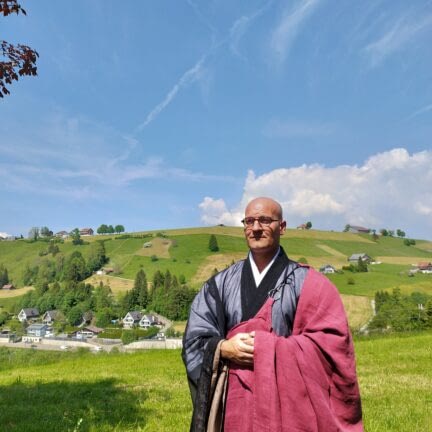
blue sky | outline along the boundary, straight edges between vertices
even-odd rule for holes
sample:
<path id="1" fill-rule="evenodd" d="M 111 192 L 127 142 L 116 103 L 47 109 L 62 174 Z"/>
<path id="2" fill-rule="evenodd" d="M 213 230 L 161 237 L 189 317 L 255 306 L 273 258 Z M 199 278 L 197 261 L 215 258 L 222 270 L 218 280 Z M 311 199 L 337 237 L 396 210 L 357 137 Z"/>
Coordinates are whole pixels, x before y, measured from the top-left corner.
<path id="1" fill-rule="evenodd" d="M 1 18 L 0 39 L 30 45 L 39 52 L 38 77 L 22 79 L 10 87 L 11 95 L 0 101 L 0 191 L 1 197 L 0 232 L 26 235 L 32 226 L 47 226 L 54 231 L 121 223 L 128 231 L 195 226 L 219 223 L 238 224 L 246 201 L 258 195 L 270 195 L 282 202 L 289 228 L 310 220 L 314 228 L 342 230 L 346 223 L 376 228 L 402 229 L 411 237 L 432 239 L 432 2 L 424 0 L 404 1 L 355 1 L 305 0 L 301 1 L 227 0 L 159 0 L 21 1 L 28 14 Z"/>

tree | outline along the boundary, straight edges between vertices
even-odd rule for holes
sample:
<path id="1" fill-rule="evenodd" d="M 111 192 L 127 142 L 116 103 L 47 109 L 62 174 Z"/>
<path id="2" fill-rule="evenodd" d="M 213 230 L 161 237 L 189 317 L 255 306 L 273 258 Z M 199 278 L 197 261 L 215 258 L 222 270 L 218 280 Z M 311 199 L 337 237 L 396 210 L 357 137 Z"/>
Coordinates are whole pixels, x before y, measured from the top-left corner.
<path id="1" fill-rule="evenodd" d="M 117 234 L 121 233 L 125 231 L 125 229 L 123 225 L 116 225 L 114 228 L 114 229 Z"/>
<path id="2" fill-rule="evenodd" d="M 133 299 L 135 304 L 143 308 L 146 308 L 148 303 L 148 295 L 147 280 L 146 275 L 143 269 L 140 269 L 137 273 L 135 278 L 133 291 Z"/>
<path id="3" fill-rule="evenodd" d="M 213 234 L 212 234 L 209 239 L 209 243 L 208 248 L 209 246 L 210 251 L 215 252 L 219 251 L 219 248 L 217 240 L 215 235 Z"/>
<path id="4" fill-rule="evenodd" d="M 0 289 L 5 285 L 9 283 L 8 271 L 6 267 L 2 264 L 0 264 Z"/>
<path id="5" fill-rule="evenodd" d="M 19 76 L 33 76 L 37 75 L 36 61 L 39 56 L 36 51 L 25 45 L 18 44 L 16 45 L 10 44 L 4 40 L 0 40 L 0 50 L 2 57 L 6 59 L 6 61 L 0 61 L 0 98 L 2 98 L 10 93 L 6 86 L 12 84 L 13 81 L 18 81 Z M 5 17 L 13 13 L 26 15 L 26 12 L 16 0 L 0 0 L 0 13 Z"/>
<path id="6" fill-rule="evenodd" d="M 40 235 L 43 237 L 51 237 L 53 236 L 53 232 L 47 227 L 45 226 L 40 228 Z"/>
<path id="7" fill-rule="evenodd" d="M 344 228 L 343 232 L 348 232 L 351 227 L 349 224 L 346 224 Z"/>
<path id="8" fill-rule="evenodd" d="M 105 224 L 100 225 L 97 229 L 97 233 L 100 234 L 107 234 L 108 232 L 108 226 Z"/>
<path id="9" fill-rule="evenodd" d="M 360 257 L 359 256 L 357 265 L 358 269 L 358 272 L 368 272 L 368 270 L 367 263 Z"/>
<path id="10" fill-rule="evenodd" d="M 110 234 L 112 234 L 116 231 L 114 231 L 114 227 L 111 225 L 108 226 L 108 231 L 106 231 Z"/>
<path id="11" fill-rule="evenodd" d="M 305 225 L 308 230 L 312 228 L 312 224 L 309 220 Z"/>
<path id="12" fill-rule="evenodd" d="M 380 232 L 382 236 L 388 236 L 388 230 L 384 228 L 383 228 L 378 232 Z"/>
<path id="13" fill-rule="evenodd" d="M 398 237 L 404 238 L 405 236 L 405 232 L 400 229 L 397 229 L 396 233 Z"/>
<path id="14" fill-rule="evenodd" d="M 72 242 L 75 245 L 81 245 L 83 244 L 83 240 L 81 239 L 80 232 L 78 228 L 76 228 L 71 232 Z"/>
<path id="15" fill-rule="evenodd" d="M 32 240 L 37 241 L 40 235 L 40 231 L 38 227 L 32 227 L 29 232 L 28 237 L 28 238 Z"/>

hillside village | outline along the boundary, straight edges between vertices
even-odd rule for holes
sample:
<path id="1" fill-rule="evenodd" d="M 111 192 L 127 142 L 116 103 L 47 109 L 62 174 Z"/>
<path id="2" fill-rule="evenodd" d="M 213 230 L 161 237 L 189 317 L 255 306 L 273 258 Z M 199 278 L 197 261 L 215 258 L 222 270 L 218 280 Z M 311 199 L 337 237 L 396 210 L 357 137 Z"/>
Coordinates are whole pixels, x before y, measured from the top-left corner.
<path id="1" fill-rule="evenodd" d="M 92 228 L 75 229 L 71 232 L 61 231 L 54 234 L 47 229 L 40 229 L 36 238 L 24 239 L 9 239 L 0 242 L 0 306 L 3 299 L 8 299 L 8 306 L 3 306 L 0 316 L 1 333 L 0 341 L 6 343 L 20 340 L 24 343 L 59 345 L 91 343 L 102 346 L 148 339 L 163 341 L 165 337 L 178 334 L 171 326 L 171 321 L 186 320 L 190 303 L 200 285 L 209 277 L 244 256 L 246 250 L 241 229 L 226 226 L 142 233 L 123 233 L 124 228 L 117 225 L 118 234 L 106 233 L 115 229 L 106 225 L 98 228 L 103 234 L 95 235 Z M 418 240 L 407 245 L 404 236 L 396 238 L 392 232 L 378 234 L 365 228 L 350 225 L 341 233 L 313 230 L 310 226 L 288 231 L 281 244 L 293 259 L 310 264 L 329 277 L 344 295 L 356 302 L 364 299 L 371 304 L 378 292 L 390 293 L 402 286 L 403 295 L 399 303 L 412 304 L 428 317 L 431 309 L 430 299 L 432 282 L 432 247 L 429 242 Z M 370 306 L 356 326 L 362 327 L 379 312 Z M 210 235 L 217 239 L 216 249 L 208 247 Z M 387 320 L 383 327 L 391 328 L 392 324 Z M 373 281 L 378 275 L 379 282 L 375 287 Z M 418 287 L 420 294 L 411 299 Z M 395 299 L 380 297 L 389 302 Z"/>

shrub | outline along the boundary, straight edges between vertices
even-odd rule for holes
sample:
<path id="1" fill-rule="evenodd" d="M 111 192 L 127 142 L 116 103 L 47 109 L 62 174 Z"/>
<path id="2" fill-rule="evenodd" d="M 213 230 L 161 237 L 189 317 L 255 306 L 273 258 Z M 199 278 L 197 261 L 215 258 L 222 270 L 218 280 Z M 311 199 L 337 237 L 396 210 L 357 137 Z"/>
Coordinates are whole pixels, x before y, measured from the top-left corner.
<path id="1" fill-rule="evenodd" d="M 150 258 L 152 262 L 154 262 L 158 261 L 158 257 L 156 255 L 152 255 Z"/>
<path id="2" fill-rule="evenodd" d="M 354 285 L 355 283 L 355 281 L 353 277 L 349 277 L 347 280 L 347 284 L 350 285 Z"/>

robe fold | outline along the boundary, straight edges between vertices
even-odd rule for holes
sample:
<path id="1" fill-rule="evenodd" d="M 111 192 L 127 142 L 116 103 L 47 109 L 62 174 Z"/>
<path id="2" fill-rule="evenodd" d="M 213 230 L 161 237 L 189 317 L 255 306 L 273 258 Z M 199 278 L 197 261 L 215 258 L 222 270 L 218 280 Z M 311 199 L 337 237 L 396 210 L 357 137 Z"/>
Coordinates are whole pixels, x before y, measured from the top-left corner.
<path id="1" fill-rule="evenodd" d="M 253 328 L 255 320 L 260 314 L 246 321 L 242 321 L 241 278 L 244 261 L 237 263 L 207 282 L 194 301 L 184 338 L 183 359 L 187 369 L 194 405 L 194 412 L 191 428 L 195 432 L 207 430 L 207 421 L 214 389 L 211 384 L 215 370 L 214 357 L 219 342 L 235 331 L 256 331 L 253 369 L 233 367 L 240 383 L 236 390 L 232 382 L 231 372 L 228 386 L 227 411 L 232 418 L 232 398 L 239 397 L 238 412 L 251 417 L 252 423 L 244 424 L 237 432 L 250 431 L 362 432 L 361 407 L 356 375 L 353 345 L 344 310 L 337 290 L 325 277 L 313 270 L 287 260 L 284 269 L 267 297 L 266 325 Z M 242 388 L 249 387 L 248 403 L 241 403 Z M 224 365 L 220 362 L 218 369 Z"/>

